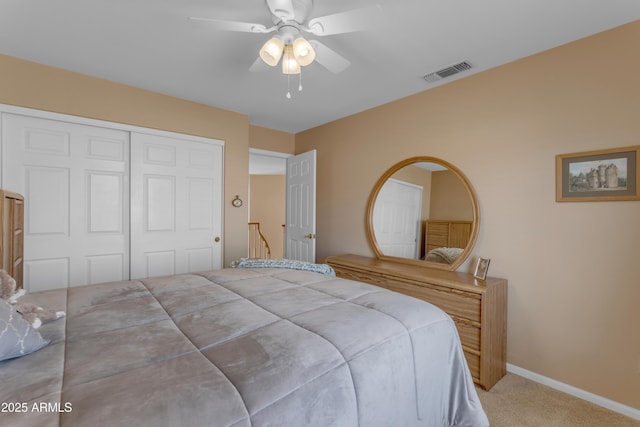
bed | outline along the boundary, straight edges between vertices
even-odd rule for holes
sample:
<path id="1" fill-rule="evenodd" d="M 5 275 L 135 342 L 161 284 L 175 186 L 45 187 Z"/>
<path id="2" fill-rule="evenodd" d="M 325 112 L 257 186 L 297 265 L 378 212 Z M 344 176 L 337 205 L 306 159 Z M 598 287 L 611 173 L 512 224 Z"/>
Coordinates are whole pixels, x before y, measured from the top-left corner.
<path id="1" fill-rule="evenodd" d="M 49 344 L 29 354 L 0 362 L 1 399 L 0 425 L 23 426 L 231 426 L 489 426 L 474 387 L 453 321 L 441 310 L 425 302 L 367 284 L 300 269 L 263 267 L 259 268 L 231 268 L 195 274 L 85 286 L 29 294 L 23 299 L 68 313 L 66 317 L 43 325 L 38 331 Z"/>
<path id="2" fill-rule="evenodd" d="M 424 259 L 427 261 L 446 264 L 453 264 L 460 256 L 464 251 L 464 249 L 460 248 L 438 247 L 429 251 Z"/>

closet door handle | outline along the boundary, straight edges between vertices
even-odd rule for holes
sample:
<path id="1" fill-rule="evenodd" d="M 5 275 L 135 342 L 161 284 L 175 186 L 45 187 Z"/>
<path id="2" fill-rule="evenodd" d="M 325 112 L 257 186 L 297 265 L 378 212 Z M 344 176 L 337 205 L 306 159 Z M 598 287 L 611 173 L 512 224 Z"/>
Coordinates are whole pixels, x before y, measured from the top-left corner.
<path id="1" fill-rule="evenodd" d="M 309 234 L 304 236 L 306 238 L 311 239 L 315 239 L 316 235 L 312 233 Z"/>
<path id="2" fill-rule="evenodd" d="M 220 242 L 221 239 L 219 239 L 221 238 L 216 236 L 214 239 L 214 242 Z"/>

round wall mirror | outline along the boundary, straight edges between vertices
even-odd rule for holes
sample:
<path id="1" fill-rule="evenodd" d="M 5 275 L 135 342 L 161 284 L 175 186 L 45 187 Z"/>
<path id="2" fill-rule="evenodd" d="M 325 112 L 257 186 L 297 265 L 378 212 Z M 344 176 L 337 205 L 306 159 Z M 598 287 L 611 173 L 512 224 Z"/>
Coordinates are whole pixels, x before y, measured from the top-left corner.
<path id="1" fill-rule="evenodd" d="M 381 176 L 374 187 L 368 201 L 366 218 L 367 236 L 377 258 L 449 270 L 455 270 L 469 256 L 477 237 L 479 226 L 479 209 L 475 193 L 469 181 L 459 169 L 445 161 L 434 157 L 420 156 L 404 160 L 394 165 Z"/>

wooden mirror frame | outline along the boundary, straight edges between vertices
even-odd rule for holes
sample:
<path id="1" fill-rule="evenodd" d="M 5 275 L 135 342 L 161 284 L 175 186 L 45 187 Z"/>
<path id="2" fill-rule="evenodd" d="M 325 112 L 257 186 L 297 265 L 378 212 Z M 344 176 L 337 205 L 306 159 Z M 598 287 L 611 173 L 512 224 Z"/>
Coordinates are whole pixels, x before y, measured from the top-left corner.
<path id="1" fill-rule="evenodd" d="M 426 267 L 454 271 L 468 258 L 475 244 L 479 229 L 480 219 L 479 206 L 476 194 L 468 179 L 459 169 L 450 163 L 438 158 L 427 156 L 419 156 L 406 159 L 397 163 L 388 169 L 377 181 L 372 191 L 368 200 L 366 214 L 366 231 L 368 240 L 378 259 L 386 260 L 401 263 L 417 265 Z M 381 250 L 378 244 L 373 226 L 373 211 L 377 197 L 384 183 L 393 175 L 405 166 L 422 162 L 435 163 L 445 167 L 451 171 L 460 179 L 467 191 L 471 200 L 473 217 L 471 230 L 469 240 L 461 255 L 451 264 L 444 264 L 423 260 L 397 257 L 384 255 Z"/>

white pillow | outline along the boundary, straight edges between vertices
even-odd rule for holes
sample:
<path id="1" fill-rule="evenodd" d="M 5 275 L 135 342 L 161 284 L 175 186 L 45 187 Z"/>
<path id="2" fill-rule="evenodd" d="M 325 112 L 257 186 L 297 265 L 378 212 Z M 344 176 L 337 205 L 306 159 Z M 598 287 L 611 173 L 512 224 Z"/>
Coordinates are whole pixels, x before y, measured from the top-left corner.
<path id="1" fill-rule="evenodd" d="M 5 300 L 0 300 L 0 361 L 25 355 L 40 349 L 47 345 L 50 341 L 43 338 L 38 331 L 33 328 L 15 309 L 15 307 L 9 304 Z"/>

